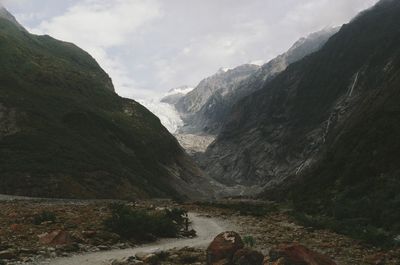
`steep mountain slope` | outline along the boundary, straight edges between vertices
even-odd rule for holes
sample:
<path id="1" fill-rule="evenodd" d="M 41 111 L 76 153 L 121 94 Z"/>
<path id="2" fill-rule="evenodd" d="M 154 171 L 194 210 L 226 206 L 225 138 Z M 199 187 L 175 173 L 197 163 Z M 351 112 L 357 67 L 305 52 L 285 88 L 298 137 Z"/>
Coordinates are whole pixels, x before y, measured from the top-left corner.
<path id="1" fill-rule="evenodd" d="M 272 79 L 279 73 L 283 71 L 291 64 L 320 49 L 332 35 L 337 32 L 340 28 L 328 28 L 310 35 L 297 41 L 287 52 L 277 57 L 265 64 L 254 73 L 245 79 L 232 85 L 228 91 L 223 91 L 219 90 L 215 91 L 196 113 L 192 115 L 190 123 L 201 131 L 213 134 L 218 134 L 226 120 L 233 107 L 238 101 L 263 87 L 264 83 Z"/>
<path id="2" fill-rule="evenodd" d="M 273 78 L 279 73 L 286 69 L 287 66 L 320 49 L 332 35 L 337 32 L 340 28 L 327 28 L 299 40 L 285 53 L 275 58 L 261 67 L 253 65 L 243 65 L 228 71 L 220 70 L 217 74 L 205 79 L 192 91 L 185 96 L 179 93 L 167 96 L 161 101 L 174 105 L 180 113 L 183 118 L 185 125 L 181 130 L 182 133 L 189 133 L 217 135 L 225 122 L 234 105 L 240 100 L 246 96 L 262 88 L 263 84 Z"/>
<path id="3" fill-rule="evenodd" d="M 206 153 L 207 157 L 206 170 L 214 177 L 228 184 L 240 183 L 272 186 L 277 184 L 280 189 L 270 188 L 265 195 L 279 195 L 286 198 L 291 197 L 298 206 L 311 212 L 317 212 L 338 218 L 353 218 L 357 224 L 375 224 L 400 232 L 398 223 L 400 202 L 398 192 L 400 188 L 400 150 L 400 113 L 399 109 L 400 93 L 400 1 L 382 0 L 373 9 L 365 11 L 335 34 L 321 50 L 290 66 L 260 90 L 238 103 L 222 133 Z"/>
<path id="4" fill-rule="evenodd" d="M 161 124 L 159 119 L 135 101 L 119 97 L 114 91 L 111 80 L 91 56 L 71 43 L 62 42 L 47 36 L 32 35 L 22 28 L 5 9 L 0 8 L 0 181 L 0 193 L 20 195 L 54 197 L 97 198 L 130 198 L 152 196 L 174 197 L 182 193 L 195 195 L 202 180 L 200 171 L 187 156 L 174 138 Z"/>
<path id="5" fill-rule="evenodd" d="M 188 133 L 196 133 L 204 131 L 199 125 L 195 116 L 198 111 L 208 102 L 210 98 L 217 94 L 223 95 L 229 93 L 232 88 L 238 83 L 248 77 L 259 69 L 259 66 L 246 64 L 226 71 L 221 69 L 218 73 L 201 81 L 193 90 L 180 99 L 175 105 L 176 108 L 181 115 L 185 125 L 181 130 L 181 132 Z"/>

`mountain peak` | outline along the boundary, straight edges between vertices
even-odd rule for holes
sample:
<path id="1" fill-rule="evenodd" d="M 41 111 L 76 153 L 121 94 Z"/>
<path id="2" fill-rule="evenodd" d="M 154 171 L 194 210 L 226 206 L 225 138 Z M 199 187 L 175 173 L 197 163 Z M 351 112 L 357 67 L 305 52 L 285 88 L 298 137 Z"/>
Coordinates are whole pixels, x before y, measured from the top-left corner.
<path id="1" fill-rule="evenodd" d="M 11 22 L 16 25 L 19 29 L 24 30 L 25 30 L 23 26 L 19 24 L 15 17 L 2 5 L 0 3 L 0 18 L 5 19 Z"/>

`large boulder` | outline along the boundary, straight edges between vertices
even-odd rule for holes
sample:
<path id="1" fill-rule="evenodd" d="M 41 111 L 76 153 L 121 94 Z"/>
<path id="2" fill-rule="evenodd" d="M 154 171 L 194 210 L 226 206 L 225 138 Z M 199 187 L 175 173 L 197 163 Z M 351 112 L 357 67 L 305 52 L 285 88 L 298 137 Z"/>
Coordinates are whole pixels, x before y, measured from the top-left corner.
<path id="1" fill-rule="evenodd" d="M 49 233 L 45 233 L 41 235 L 39 235 L 39 241 L 41 244 L 48 245 L 69 245 L 73 243 L 72 239 L 69 233 L 65 231 L 61 230 L 56 230 Z"/>
<path id="2" fill-rule="evenodd" d="M 318 253 L 298 244 L 284 244 L 272 249 L 271 249 L 269 254 L 270 258 L 270 264 L 295 265 L 335 265 L 337 264 L 327 256 L 320 253 Z"/>
<path id="3" fill-rule="evenodd" d="M 233 260 L 233 264 L 236 265 L 263 265 L 264 255 L 257 251 L 251 249 L 245 248 L 243 249 L 239 249 L 234 255 Z"/>
<path id="4" fill-rule="evenodd" d="M 238 233 L 231 231 L 227 231 L 229 232 L 224 232 L 215 237 L 215 238 L 211 243 L 207 249 L 207 265 L 227 264 L 231 264 L 234 255 L 238 250 L 243 248 L 244 244 L 241 238 Z"/>

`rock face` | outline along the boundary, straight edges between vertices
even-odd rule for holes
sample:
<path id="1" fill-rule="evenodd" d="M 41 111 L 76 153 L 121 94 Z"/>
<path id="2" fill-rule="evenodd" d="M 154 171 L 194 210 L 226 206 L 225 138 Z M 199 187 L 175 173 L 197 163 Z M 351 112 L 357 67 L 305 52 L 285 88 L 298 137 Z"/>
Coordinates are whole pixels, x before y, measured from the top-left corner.
<path id="1" fill-rule="evenodd" d="M 295 244 L 289 245 L 281 245 L 276 248 L 271 250 L 269 254 L 270 258 L 270 264 L 295 265 L 336 265 L 336 263 L 326 256 L 322 254 L 312 251 L 301 245 Z"/>
<path id="2" fill-rule="evenodd" d="M 255 65 L 245 64 L 247 65 L 242 65 L 233 69 L 225 70 L 220 70 L 216 74 L 201 81 L 198 86 L 179 100 L 175 105 L 176 108 L 181 115 L 184 122 L 185 126 L 180 129 L 181 133 L 200 133 L 204 131 L 207 132 L 207 128 L 203 128 L 204 125 L 200 113 L 205 104 L 213 104 L 211 99 L 218 95 L 222 96 L 228 94 L 238 83 L 247 78 L 258 70 L 260 67 Z"/>
<path id="3" fill-rule="evenodd" d="M 285 53 L 279 56 L 262 66 L 246 78 L 238 82 L 232 84 L 228 90 L 217 90 L 191 118 L 190 124 L 195 128 L 204 132 L 214 134 L 218 134 L 226 121 L 234 105 L 245 97 L 262 88 L 263 84 L 274 77 L 278 74 L 286 69 L 290 64 L 294 63 L 320 49 L 332 35 L 338 31 L 338 28 L 330 28 L 312 34 L 299 40 Z"/>
<path id="4" fill-rule="evenodd" d="M 400 1 L 381 1 L 373 8 L 364 12 L 348 24 L 343 26 L 319 51 L 290 66 L 286 70 L 264 85 L 262 89 L 245 98 L 236 105 L 221 133 L 205 153 L 204 167 L 211 176 L 228 185 L 240 184 L 270 187 L 265 196 L 285 197 L 292 195 L 294 202 L 301 208 L 342 218 L 367 218 L 369 223 L 394 229 L 398 213 L 399 202 L 394 194 L 400 187 L 399 177 L 400 123 L 399 99 L 400 75 L 400 34 L 398 26 L 400 21 Z M 373 206 L 365 202 L 374 202 Z"/>
<path id="5" fill-rule="evenodd" d="M 244 246 L 243 242 L 240 236 L 235 232 L 232 231 L 228 232 L 224 232 L 218 235 L 211 243 L 207 249 L 207 265 L 226 264 L 228 265 L 231 264 L 233 257 L 238 250 L 243 248 Z"/>
<path id="6" fill-rule="evenodd" d="M 87 198 L 170 197 L 193 194 L 202 196 L 198 191 L 209 182 L 201 177 L 201 172 L 179 145 L 176 140 L 161 124 L 159 119 L 135 101 L 119 97 L 115 92 L 111 79 L 90 55 L 73 44 L 59 41 L 47 36 L 32 35 L 22 28 L 5 9 L 1 7 L 0 12 L 0 146 L 0 193 L 20 195 L 46 197 Z"/>

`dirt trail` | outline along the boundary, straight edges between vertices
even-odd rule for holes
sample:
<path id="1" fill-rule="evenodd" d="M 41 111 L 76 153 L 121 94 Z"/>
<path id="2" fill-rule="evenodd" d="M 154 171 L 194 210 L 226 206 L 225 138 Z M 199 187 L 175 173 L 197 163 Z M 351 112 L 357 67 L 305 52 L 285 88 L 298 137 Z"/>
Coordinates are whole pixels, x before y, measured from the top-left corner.
<path id="1" fill-rule="evenodd" d="M 197 232 L 198 237 L 191 239 L 167 239 L 158 241 L 154 243 L 143 245 L 135 248 L 120 250 L 116 250 L 100 252 L 78 255 L 70 257 L 60 258 L 53 260 L 39 262 L 34 264 L 40 265 L 44 264 L 61 265 L 93 265 L 110 264 L 112 260 L 133 256 L 139 252 L 153 252 L 175 248 L 192 247 L 200 247 L 208 245 L 216 235 L 226 230 L 229 230 L 229 226 L 221 220 L 206 217 L 190 212 L 189 217 L 192 222 L 192 226 Z"/>

